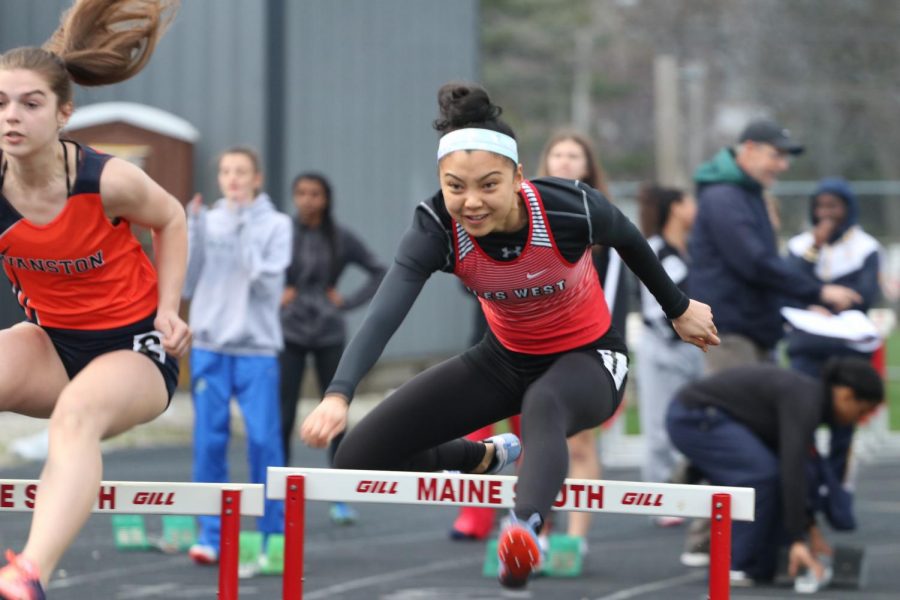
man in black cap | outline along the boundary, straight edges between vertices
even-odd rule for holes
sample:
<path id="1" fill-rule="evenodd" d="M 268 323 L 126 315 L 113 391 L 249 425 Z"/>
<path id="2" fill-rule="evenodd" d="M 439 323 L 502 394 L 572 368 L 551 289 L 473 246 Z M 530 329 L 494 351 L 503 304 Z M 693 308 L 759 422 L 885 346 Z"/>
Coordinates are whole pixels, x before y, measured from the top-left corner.
<path id="1" fill-rule="evenodd" d="M 725 368 L 769 360 L 776 342 L 784 335 L 780 310 L 786 298 L 809 304 L 825 304 L 842 311 L 861 299 L 856 292 L 846 287 L 821 283 L 805 273 L 797 272 L 778 255 L 775 235 L 763 195 L 789 167 L 791 159 L 803 152 L 804 147 L 791 137 L 790 132 L 774 121 L 765 119 L 750 122 L 741 134 L 737 146 L 721 149 L 711 160 L 698 168 L 694 176 L 697 187 L 698 213 L 689 244 L 691 263 L 689 287 L 692 297 L 711 305 L 722 343 L 706 355 L 707 372 L 716 372 Z"/>
<path id="2" fill-rule="evenodd" d="M 765 190 L 772 187 L 780 175 L 788 170 L 792 158 L 805 150 L 783 126 L 769 119 L 751 121 L 742 132 L 735 146 L 723 148 L 693 174 L 697 189 L 698 210 L 688 247 L 691 263 L 688 278 L 688 289 L 692 297 L 711 306 L 721 342 L 704 356 L 706 373 L 711 374 L 734 367 L 773 361 L 774 347 L 784 333 L 780 310 L 787 300 L 809 304 L 827 305 L 840 312 L 861 300 L 858 292 L 844 286 L 824 284 L 805 272 L 796 270 L 778 254 L 776 238 L 764 196 Z M 708 563 L 709 536 L 706 521 L 695 521 L 690 528 L 681 559 L 686 566 L 702 566 Z"/>

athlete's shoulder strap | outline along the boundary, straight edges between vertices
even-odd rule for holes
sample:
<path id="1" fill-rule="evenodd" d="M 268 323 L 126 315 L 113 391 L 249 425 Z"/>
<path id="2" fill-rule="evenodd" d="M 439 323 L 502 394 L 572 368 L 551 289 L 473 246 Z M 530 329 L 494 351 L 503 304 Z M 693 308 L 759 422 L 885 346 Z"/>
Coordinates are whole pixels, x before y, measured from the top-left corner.
<path id="1" fill-rule="evenodd" d="M 100 178 L 104 167 L 112 156 L 108 154 L 101 153 L 87 146 L 76 143 L 78 150 L 78 169 L 75 184 L 72 191 L 72 195 L 85 194 L 97 194 L 100 190 Z"/>

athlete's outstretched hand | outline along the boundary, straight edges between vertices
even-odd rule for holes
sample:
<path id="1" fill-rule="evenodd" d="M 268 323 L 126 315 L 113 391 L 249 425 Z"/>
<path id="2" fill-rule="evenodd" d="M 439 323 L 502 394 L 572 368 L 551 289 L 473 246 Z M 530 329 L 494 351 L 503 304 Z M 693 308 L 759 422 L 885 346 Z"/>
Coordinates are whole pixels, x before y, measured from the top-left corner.
<path id="1" fill-rule="evenodd" d="M 158 310 L 157 315 L 154 321 L 154 328 L 163 334 L 162 344 L 165 351 L 173 356 L 180 357 L 187 351 L 190 346 L 192 338 L 192 334 L 187 323 L 182 320 L 176 311 Z"/>
<path id="2" fill-rule="evenodd" d="M 336 436 L 346 429 L 349 407 L 349 402 L 342 394 L 328 394 L 303 422 L 298 431 L 303 442 L 312 447 L 323 448 Z"/>
<path id="3" fill-rule="evenodd" d="M 691 299 L 689 305 L 682 315 L 672 321 L 673 326 L 682 340 L 697 346 L 707 353 L 709 345 L 719 345 L 720 341 L 717 335 L 717 330 L 714 323 L 711 309 L 708 305 Z"/>

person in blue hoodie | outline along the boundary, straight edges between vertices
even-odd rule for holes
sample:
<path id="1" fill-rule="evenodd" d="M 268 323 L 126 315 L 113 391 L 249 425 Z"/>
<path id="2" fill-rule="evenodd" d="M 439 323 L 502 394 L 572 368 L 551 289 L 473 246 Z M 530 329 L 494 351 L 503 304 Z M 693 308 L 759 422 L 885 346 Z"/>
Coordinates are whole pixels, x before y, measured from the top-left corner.
<path id="1" fill-rule="evenodd" d="M 862 229 L 858 222 L 858 201 L 846 180 L 839 178 L 827 178 L 820 181 L 810 200 L 810 220 L 813 228 L 790 239 L 788 243 L 788 260 L 799 270 L 824 283 L 837 283 L 853 289 L 860 295 L 860 300 L 848 308 L 865 312 L 873 306 L 880 296 L 880 277 L 882 249 L 878 241 Z M 815 335 L 795 329 L 787 335 L 788 354 L 792 368 L 813 376 L 818 376 L 824 363 L 833 355 L 849 355 L 869 359 L 876 346 L 856 344 L 842 340 Z"/>
<path id="2" fill-rule="evenodd" d="M 859 208 L 858 200 L 846 180 L 834 177 L 821 179 L 810 199 L 810 221 L 813 228 L 790 239 L 788 243 L 788 260 L 799 270 L 825 283 L 839 283 L 859 292 L 861 300 L 849 308 L 866 312 L 876 303 L 880 295 L 881 246 L 877 240 L 863 230 L 858 222 Z M 811 494 L 834 528 L 851 529 L 855 526 L 852 509 L 852 495 L 844 486 L 854 430 L 852 426 L 832 426 L 828 455 L 816 457 L 814 463 L 810 465 L 817 488 L 828 490 L 826 495 Z M 851 356 L 869 361 L 880 342 L 856 342 L 817 335 L 794 328 L 787 335 L 787 351 L 791 368 L 813 377 L 819 377 L 826 362 L 833 356 Z M 842 520 L 835 515 L 845 515 Z"/>
<path id="3" fill-rule="evenodd" d="M 195 334 L 190 360 L 192 393 L 195 412 L 193 481 L 202 482 L 228 482 L 227 448 L 229 439 L 231 397 L 235 397 L 241 409 L 246 430 L 251 482 L 265 483 L 267 466 L 284 466 L 281 440 L 278 354 L 283 345 L 279 308 L 284 288 L 285 271 L 291 261 L 292 227 L 290 217 L 277 211 L 267 194 L 261 192 L 262 176 L 257 153 L 241 146 L 223 151 L 218 164 L 218 181 L 223 197 L 207 210 L 197 194 L 188 207 L 189 258 L 183 296 L 191 301 L 189 320 Z M 216 564 L 220 538 L 220 517 L 201 516 L 198 542 L 188 550 L 190 557 L 199 564 Z M 257 521 L 263 536 L 283 531 L 283 503 L 266 500 L 265 515 Z"/>
<path id="4" fill-rule="evenodd" d="M 722 342 L 720 347 L 712 349 L 705 357 L 707 373 L 712 373 L 730 367 L 771 360 L 772 350 L 784 333 L 780 309 L 787 299 L 806 304 L 824 304 L 836 310 L 844 310 L 861 301 L 860 294 L 847 287 L 819 281 L 812 276 L 797 272 L 778 253 L 775 236 L 763 195 L 789 167 L 791 158 L 802 153 L 805 148 L 790 137 L 789 132 L 774 121 L 764 119 L 750 122 L 740 136 L 737 146 L 722 149 L 709 161 L 698 168 L 694 176 L 697 187 L 698 213 L 687 250 L 693 261 L 687 285 L 692 296 L 711 306 Z"/>

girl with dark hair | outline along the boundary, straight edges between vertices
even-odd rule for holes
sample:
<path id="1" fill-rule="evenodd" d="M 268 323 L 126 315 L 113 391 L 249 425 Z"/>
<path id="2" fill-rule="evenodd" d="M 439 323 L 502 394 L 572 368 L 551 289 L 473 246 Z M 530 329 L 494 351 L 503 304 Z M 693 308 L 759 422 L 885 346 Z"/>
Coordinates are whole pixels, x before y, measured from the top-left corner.
<path id="1" fill-rule="evenodd" d="M 808 542 L 810 531 L 807 471 L 807 461 L 815 447 L 814 433 L 821 424 L 851 426 L 872 413 L 883 400 L 884 389 L 880 376 L 867 361 L 853 357 L 832 358 L 818 379 L 772 365 L 756 365 L 729 369 L 691 383 L 679 390 L 668 408 L 667 427 L 672 442 L 712 485 L 753 487 L 756 492 L 754 521 L 732 523 L 732 580 L 736 583 L 771 581 L 775 574 L 779 544 L 789 542 L 789 572 L 794 577 L 800 568 L 810 569 L 821 582 L 824 576 L 823 566 L 815 558 Z"/>
<path id="2" fill-rule="evenodd" d="M 217 179 L 223 197 L 207 209 L 198 193 L 191 202 L 188 221 L 190 250 L 184 297 L 191 300 L 190 322 L 195 334 L 191 357 L 191 387 L 195 413 L 193 480 L 200 482 L 228 482 L 227 450 L 230 434 L 230 404 L 233 396 L 240 407 L 247 436 L 250 478 L 253 483 L 265 483 L 267 466 L 284 466 L 280 434 L 278 353 L 283 345 L 278 310 L 284 287 L 284 271 L 289 262 L 291 242 L 290 218 L 279 212 L 262 188 L 263 177 L 256 151 L 240 146 L 227 149 L 219 156 Z M 198 564 L 216 564 L 220 542 L 220 517 L 199 516 L 200 529 L 197 542 L 189 550 L 189 556 Z M 266 545 L 269 534 L 283 532 L 283 502 L 266 500 L 265 514 L 257 520 Z"/>
<path id="3" fill-rule="evenodd" d="M 101 441 L 155 418 L 165 410 L 177 384 L 178 358 L 190 345 L 191 333 L 178 312 L 186 259 L 185 217 L 181 204 L 136 166 L 59 137 L 73 110 L 72 83 L 90 86 L 121 82 L 141 71 L 174 13 L 175 2 L 153 1 L 78 0 L 64 16 L 58 29 L 44 46 L 15 48 L 0 55 L 0 233 L 4 269 L 25 313 L 26 321 L 0 332 L 0 409 L 49 419 L 49 451 L 38 488 L 28 539 L 21 554 L 7 553 L 8 564 L 0 570 L 0 598 L 7 600 L 45 599 L 44 589 L 54 568 L 90 514 L 102 475 Z M 157 259 L 155 269 L 131 231 L 131 222 L 152 230 Z"/>
<path id="4" fill-rule="evenodd" d="M 601 193 L 580 182 L 553 178 L 524 180 L 514 135 L 482 87 L 459 83 L 443 85 L 438 95 L 441 116 L 434 125 L 441 134 L 437 156 L 441 190 L 416 208 L 412 226 L 402 239 L 395 260 L 377 292 L 359 332 L 349 344 L 323 400 L 301 426 L 301 437 L 311 446 L 322 447 L 345 429 L 350 399 L 359 380 L 372 366 L 433 272 L 454 273 L 480 301 L 490 328 L 481 344 L 412 378 L 371 411 L 344 439 L 334 459 L 337 468 L 434 471 L 444 469 L 472 473 L 497 472 L 520 454 L 516 437 L 506 433 L 478 443 L 460 437 L 483 426 L 521 413 L 523 441 L 528 447 L 519 473 L 515 508 L 503 527 L 498 548 L 501 585 L 521 588 L 542 558 L 537 536 L 567 473 L 567 437 L 609 419 L 618 405 L 627 370 L 627 350 L 621 335 L 610 327 L 610 316 L 590 255 L 594 243 L 617 248 L 625 262 L 655 294 L 683 339 L 703 347 L 719 343 L 709 307 L 690 300 L 672 283 L 639 232 Z M 519 256 L 504 258 L 503 247 L 522 246 Z"/>
<path id="5" fill-rule="evenodd" d="M 386 271 L 357 235 L 334 222 L 332 188 L 327 178 L 319 173 L 308 172 L 297 175 L 292 184 L 293 201 L 297 212 L 293 227 L 293 250 L 282 301 L 281 317 L 284 339 L 284 348 L 280 357 L 282 376 L 280 396 L 281 402 L 282 440 L 286 465 L 290 463 L 290 450 L 299 393 L 308 355 L 313 357 L 320 392 L 323 396 L 334 374 L 345 343 L 346 327 L 344 313 L 361 305 L 371 299 Z M 354 263 L 368 273 L 368 280 L 350 295 L 342 296 L 335 288 L 347 266 Z M 355 511 L 342 502 L 331 507 L 331 518 L 337 523 L 351 523 L 356 519 Z M 341 436 L 336 436 L 329 445 L 329 460 L 332 460 Z"/>
<path id="6" fill-rule="evenodd" d="M 586 136 L 571 130 L 560 130 L 551 136 L 542 151 L 538 171 L 539 178 L 549 176 L 580 181 L 601 192 L 609 199 L 608 180 L 594 147 Z M 630 273 L 623 267 L 621 257 L 612 248 L 596 245 L 592 247 L 592 258 L 611 316 L 611 327 L 624 336 L 632 289 Z M 567 441 L 569 452 L 569 466 L 568 477 L 579 479 L 601 479 L 602 467 L 597 447 L 597 429 L 588 429 L 571 436 Z M 587 554 L 588 549 L 587 536 L 592 518 L 590 513 L 571 511 L 568 515 L 567 535 L 578 538 L 581 555 Z M 549 527 L 545 527 L 541 540 L 546 545 L 550 544 L 547 538 Z M 609 426 L 615 419 L 609 419 L 605 425 Z"/>
<path id="7" fill-rule="evenodd" d="M 636 369 L 641 431 L 645 441 L 645 452 L 642 467 L 643 481 L 664 482 L 669 481 L 679 458 L 669 439 L 665 427 L 665 414 L 673 392 L 701 375 L 703 370 L 702 353 L 695 347 L 679 343 L 679 338 L 646 286 L 641 286 L 641 304 L 644 329 L 636 351 L 637 365 Z M 682 290 L 686 290 L 689 262 L 687 255 L 687 241 L 696 213 L 696 203 L 693 197 L 678 189 L 649 184 L 641 187 L 638 198 L 641 228 L 649 243 L 669 276 Z M 676 524 L 681 521 L 670 517 L 660 517 L 655 522 L 661 526 Z"/>

